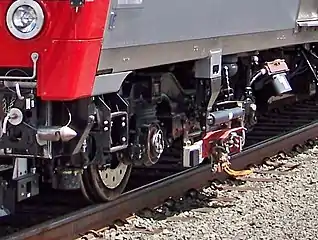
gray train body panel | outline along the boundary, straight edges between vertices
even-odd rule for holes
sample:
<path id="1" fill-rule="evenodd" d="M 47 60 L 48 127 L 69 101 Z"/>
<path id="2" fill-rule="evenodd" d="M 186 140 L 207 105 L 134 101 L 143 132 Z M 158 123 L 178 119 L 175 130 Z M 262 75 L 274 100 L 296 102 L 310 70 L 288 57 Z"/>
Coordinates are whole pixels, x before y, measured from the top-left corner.
<path id="1" fill-rule="evenodd" d="M 104 40 L 98 69 L 111 69 L 115 72 L 137 69 L 171 63 L 203 58 L 208 56 L 211 50 L 222 49 L 223 55 L 271 48 L 318 41 L 318 33 L 310 28 L 316 26 L 318 4 L 318 0 L 202 0 L 113 0 L 108 14 L 109 18 L 105 27 Z M 299 32 L 298 26 L 307 27 Z"/>

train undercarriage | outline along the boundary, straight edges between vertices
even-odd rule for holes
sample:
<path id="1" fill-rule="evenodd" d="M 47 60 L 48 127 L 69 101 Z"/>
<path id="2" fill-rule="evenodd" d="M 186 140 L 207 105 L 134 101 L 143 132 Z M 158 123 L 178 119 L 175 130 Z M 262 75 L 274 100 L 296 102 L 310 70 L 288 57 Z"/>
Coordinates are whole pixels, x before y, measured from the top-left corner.
<path id="1" fill-rule="evenodd" d="M 173 149 L 181 154 L 177 162 L 183 167 L 187 168 L 206 163 L 211 164 L 213 170 L 217 170 L 220 163 L 228 161 L 231 155 L 240 152 L 244 146 L 245 136 L 257 122 L 257 116 L 266 111 L 271 104 L 273 96 L 300 98 L 316 94 L 318 85 L 317 68 L 318 58 L 314 45 L 307 44 L 231 55 L 223 55 L 221 50 L 211 51 L 208 58 L 136 70 L 126 77 L 119 91 L 77 100 L 61 102 L 53 101 L 44 101 L 36 97 L 36 83 L 31 80 L 17 77 L 23 74 L 28 77 L 32 75 L 32 69 L 0 69 L 1 85 L 0 96 L 1 100 L 0 115 L 1 122 L 0 153 L 1 160 L 0 171 L 0 217 L 14 212 L 14 204 L 39 194 L 41 183 L 49 184 L 52 188 L 62 190 L 81 190 L 84 196 L 91 202 L 111 201 L 121 195 L 128 182 L 132 168 L 149 167 L 159 162 Z"/>

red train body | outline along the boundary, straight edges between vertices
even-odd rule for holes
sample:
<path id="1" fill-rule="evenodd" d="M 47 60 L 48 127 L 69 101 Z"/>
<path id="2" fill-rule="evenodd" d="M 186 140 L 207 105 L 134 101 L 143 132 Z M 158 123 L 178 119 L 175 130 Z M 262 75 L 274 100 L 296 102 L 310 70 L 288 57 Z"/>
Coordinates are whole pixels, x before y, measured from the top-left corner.
<path id="1" fill-rule="evenodd" d="M 0 14 L 0 30 L 1 42 L 0 49 L 1 53 L 0 62 L 0 66 L 11 68 L 32 68 L 33 64 L 31 58 L 31 54 L 35 52 L 39 54 L 37 77 L 37 96 L 44 100 L 71 100 L 91 96 L 94 81 L 103 39 L 103 35 L 108 11 L 106 10 L 109 6 L 109 0 L 103 0 L 87 1 L 85 8 L 81 9 L 81 13 L 77 14 L 67 0 L 44 0 L 38 2 L 43 10 L 44 16 L 44 24 L 40 33 L 35 37 L 31 39 L 25 40 L 18 39 L 10 33 L 6 23 L 7 10 L 13 1 L 1 1 Z"/>

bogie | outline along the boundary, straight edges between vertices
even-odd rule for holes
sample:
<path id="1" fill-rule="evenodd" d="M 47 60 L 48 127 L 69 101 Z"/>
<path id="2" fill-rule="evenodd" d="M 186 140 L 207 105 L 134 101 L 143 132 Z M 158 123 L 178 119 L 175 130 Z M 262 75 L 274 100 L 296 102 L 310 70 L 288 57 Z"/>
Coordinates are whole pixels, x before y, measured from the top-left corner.
<path id="1" fill-rule="evenodd" d="M 288 101 L 317 96 L 318 78 L 316 68 L 318 61 L 316 46 L 317 34 L 315 29 L 316 17 L 302 19 L 317 11 L 316 5 L 303 0 L 281 0 L 274 10 L 271 3 L 259 2 L 264 9 L 261 14 L 247 14 L 258 12 L 259 8 L 255 1 L 249 0 L 239 10 L 227 11 L 242 4 L 223 0 L 218 9 L 213 6 L 213 1 L 202 1 L 200 7 L 193 10 L 193 4 L 188 1 L 181 1 L 168 9 L 157 1 L 130 1 L 129 7 L 117 1 L 84 1 L 79 5 L 65 1 L 49 1 L 43 5 L 41 1 L 13 1 L 0 2 L 1 21 L 6 23 L 6 27 L 0 29 L 1 45 L 0 71 L 0 216 L 14 212 L 13 204 L 38 194 L 40 182 L 47 183 L 56 189 L 81 191 L 90 202 L 101 202 L 113 200 L 123 193 L 131 175 L 132 169 L 145 171 L 163 163 L 188 168 L 208 163 L 217 168 L 232 155 L 242 151 L 247 133 L 252 130 L 260 115 L 270 108 Z M 23 33 L 14 24 L 15 8 L 20 6 L 26 12 L 33 8 L 38 16 L 29 22 L 38 26 L 29 33 Z M 189 18 L 188 11 L 201 16 Z M 154 40 L 155 28 L 161 33 Z M 158 9 L 165 9 L 167 16 L 162 15 Z M 60 22 L 60 9 L 65 11 Z M 275 18 L 267 16 L 272 10 Z M 162 18 L 154 21 L 153 15 Z M 117 11 L 122 12 L 115 18 Z"/>
<path id="2" fill-rule="evenodd" d="M 245 141 L 245 135 L 257 122 L 257 115 L 268 108 L 272 96 L 282 96 L 287 94 L 302 95 L 310 95 L 309 88 L 291 88 L 299 84 L 297 77 L 310 73 L 309 69 L 315 64 L 315 55 L 313 48 L 308 49 L 300 47 L 281 49 L 280 55 L 274 50 L 263 51 L 242 55 L 223 56 L 221 51 L 212 51 L 209 58 L 153 68 L 137 70 L 126 77 L 119 91 L 68 102 L 44 102 L 37 98 L 31 99 L 37 108 L 31 108 L 32 118 L 27 118 L 28 110 L 12 112 L 12 109 L 24 109 L 28 94 L 21 100 L 12 101 L 11 109 L 3 109 L 10 120 L 3 127 L 7 129 L 2 134 L 7 137 L 2 144 L 7 147 L 18 141 L 23 141 L 23 135 L 33 140 L 33 151 L 12 148 L 10 153 L 4 151 L 4 155 L 12 156 L 16 162 L 22 162 L 18 155 L 24 155 L 27 160 L 34 156 L 41 161 L 27 161 L 31 166 L 26 169 L 38 168 L 44 182 L 52 182 L 52 187 L 65 190 L 80 189 L 85 197 L 91 202 L 100 202 L 113 200 L 122 194 L 129 180 L 132 168 L 146 168 L 160 163 L 161 159 L 174 158 L 174 152 L 179 152 L 181 167 L 187 168 L 206 163 L 216 166 L 225 153 L 231 155 L 241 151 Z M 37 185 L 31 185 L 35 188 L 29 192 L 29 196 L 36 194 Z M 14 132 L 17 125 L 22 133 L 22 138 Z M 10 98 L 10 92 L 6 92 L 2 99 Z M 278 58 L 283 52 L 285 59 Z M 302 85 L 310 85 L 310 80 Z M 24 89 L 24 94 L 28 93 L 28 89 Z M 19 120 L 21 113 L 24 120 Z M 18 119 L 16 124 L 12 119 Z M 302 62 L 308 60 L 307 65 Z"/>

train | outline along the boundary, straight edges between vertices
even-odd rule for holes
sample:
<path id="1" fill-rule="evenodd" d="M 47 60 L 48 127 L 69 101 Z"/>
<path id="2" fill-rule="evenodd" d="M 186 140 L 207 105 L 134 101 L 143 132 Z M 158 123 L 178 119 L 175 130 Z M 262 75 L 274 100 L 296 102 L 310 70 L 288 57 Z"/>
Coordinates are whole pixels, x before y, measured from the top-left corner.
<path id="1" fill-rule="evenodd" d="M 318 38 L 318 0 L 197 0 L 27 0 L 0 0 L 0 7 L 0 121 L 0 216 L 12 215 L 16 204 L 39 194 L 43 183 L 48 184 L 52 189 L 80 191 L 91 203 L 111 201 L 121 195 L 129 181 L 132 170 L 149 169 L 159 163 L 171 149 L 176 150 L 180 156 L 178 162 L 183 168 L 191 168 L 210 163 L 213 171 L 221 171 L 221 163 L 227 163 L 232 155 L 243 150 L 246 135 L 256 123 L 259 115 L 275 102 L 273 98 L 286 99 L 316 96 L 318 83 L 317 70 L 318 53 L 316 49 Z"/>

